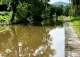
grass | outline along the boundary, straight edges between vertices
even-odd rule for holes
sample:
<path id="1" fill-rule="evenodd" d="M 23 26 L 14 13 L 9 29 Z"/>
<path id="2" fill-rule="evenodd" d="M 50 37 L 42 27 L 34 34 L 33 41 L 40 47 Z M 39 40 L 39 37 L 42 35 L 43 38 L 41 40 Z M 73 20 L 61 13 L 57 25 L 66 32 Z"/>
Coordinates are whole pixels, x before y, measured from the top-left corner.
<path id="1" fill-rule="evenodd" d="M 67 17 L 68 20 L 75 31 L 77 34 L 79 38 L 80 36 L 80 17 L 69 17 L 71 16 Z"/>
<path id="2" fill-rule="evenodd" d="M 13 12 L 9 12 L 1 11 L 0 14 L 0 21 L 0 25 L 5 24 L 10 20 L 11 16 L 11 13 Z M 3 19 L 4 21 L 5 22 L 1 22 Z"/>

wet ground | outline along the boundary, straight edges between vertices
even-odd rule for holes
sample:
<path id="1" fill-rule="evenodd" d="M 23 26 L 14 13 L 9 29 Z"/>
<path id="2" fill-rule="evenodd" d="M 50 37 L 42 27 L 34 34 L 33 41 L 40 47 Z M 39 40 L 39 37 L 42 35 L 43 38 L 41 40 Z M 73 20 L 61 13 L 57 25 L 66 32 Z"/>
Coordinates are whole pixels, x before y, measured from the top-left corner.
<path id="1" fill-rule="evenodd" d="M 65 56 L 64 52 L 65 54 L 65 38 L 64 27 L 60 26 L 55 26 L 57 27 L 51 26 L 32 26 L 18 25 L 11 25 L 13 26 L 9 25 L 11 26 L 4 26 L 0 27 L 0 57 L 63 57 Z"/>

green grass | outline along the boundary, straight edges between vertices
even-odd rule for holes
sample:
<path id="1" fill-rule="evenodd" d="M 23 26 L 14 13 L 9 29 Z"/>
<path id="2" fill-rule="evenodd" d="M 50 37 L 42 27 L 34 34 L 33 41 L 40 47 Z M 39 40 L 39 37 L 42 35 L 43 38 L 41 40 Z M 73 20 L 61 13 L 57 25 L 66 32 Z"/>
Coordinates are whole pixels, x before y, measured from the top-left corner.
<path id="1" fill-rule="evenodd" d="M 3 11 L 4 12 L 0 12 L 0 20 L 10 20 L 11 14 L 11 12 L 7 12 Z"/>
<path id="2" fill-rule="evenodd" d="M 67 17 L 68 20 L 75 31 L 77 34 L 79 38 L 80 36 L 80 17 Z"/>
<path id="3" fill-rule="evenodd" d="M 4 23 L 5 25 L 10 19 L 11 17 L 11 13 L 13 12 L 7 12 L 4 11 L 0 12 L 0 25 Z M 5 22 L 1 22 L 1 20 L 5 20 Z"/>

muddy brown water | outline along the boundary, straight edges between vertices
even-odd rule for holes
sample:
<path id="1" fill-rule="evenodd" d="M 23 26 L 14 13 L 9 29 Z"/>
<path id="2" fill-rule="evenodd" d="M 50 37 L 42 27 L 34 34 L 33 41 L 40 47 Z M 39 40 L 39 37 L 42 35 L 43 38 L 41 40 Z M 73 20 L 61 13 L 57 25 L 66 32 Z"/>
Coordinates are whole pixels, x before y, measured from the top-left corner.
<path id="1" fill-rule="evenodd" d="M 59 27 L 47 26 L 31 26 L 17 25 L 13 25 L 11 26 L 6 26 L 0 27 L 0 57 L 64 57 L 65 49 L 64 50 L 65 46 L 65 39 L 64 35 L 65 37 L 64 31 L 64 27 L 60 27 L 59 25 Z"/>

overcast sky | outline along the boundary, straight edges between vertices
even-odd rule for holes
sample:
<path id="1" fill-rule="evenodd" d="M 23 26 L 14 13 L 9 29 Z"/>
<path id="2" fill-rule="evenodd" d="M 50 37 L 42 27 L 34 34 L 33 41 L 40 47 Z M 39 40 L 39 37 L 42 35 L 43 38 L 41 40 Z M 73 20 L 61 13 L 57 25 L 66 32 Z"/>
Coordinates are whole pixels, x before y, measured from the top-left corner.
<path id="1" fill-rule="evenodd" d="M 50 0 L 49 4 L 50 3 L 54 3 L 59 1 L 68 2 L 69 4 L 69 0 Z"/>

